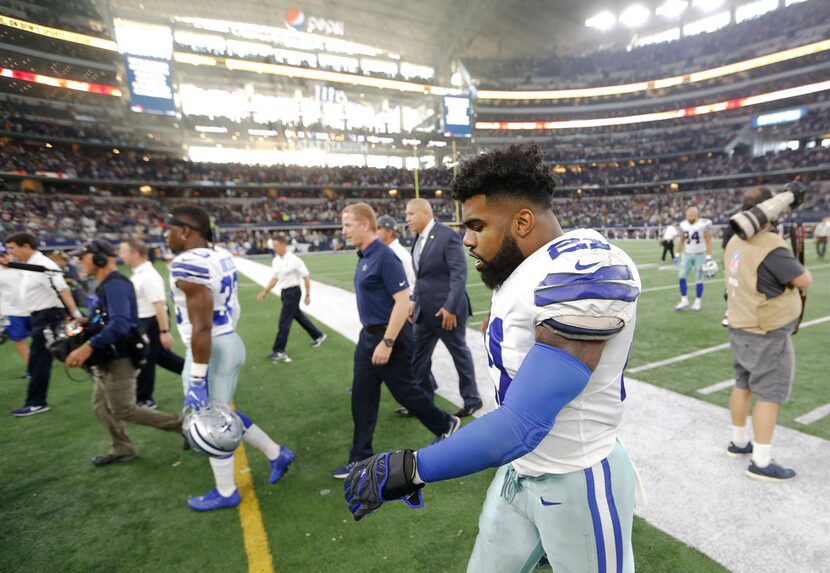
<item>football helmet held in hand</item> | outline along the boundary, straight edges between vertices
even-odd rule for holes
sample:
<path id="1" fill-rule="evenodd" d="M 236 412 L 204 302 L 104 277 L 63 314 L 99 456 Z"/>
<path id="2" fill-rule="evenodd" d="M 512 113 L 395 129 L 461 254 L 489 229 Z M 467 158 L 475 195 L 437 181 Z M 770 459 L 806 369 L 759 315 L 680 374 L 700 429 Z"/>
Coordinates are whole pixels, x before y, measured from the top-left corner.
<path id="1" fill-rule="evenodd" d="M 183 432 L 192 449 L 200 453 L 213 457 L 225 457 L 232 454 L 242 441 L 244 432 L 244 426 L 240 417 L 227 405 L 211 400 L 205 408 L 188 412 L 183 420 Z"/>
<path id="2" fill-rule="evenodd" d="M 710 278 L 714 277 L 718 274 L 719 268 L 717 262 L 712 259 L 707 259 L 702 267 L 705 277 Z"/>

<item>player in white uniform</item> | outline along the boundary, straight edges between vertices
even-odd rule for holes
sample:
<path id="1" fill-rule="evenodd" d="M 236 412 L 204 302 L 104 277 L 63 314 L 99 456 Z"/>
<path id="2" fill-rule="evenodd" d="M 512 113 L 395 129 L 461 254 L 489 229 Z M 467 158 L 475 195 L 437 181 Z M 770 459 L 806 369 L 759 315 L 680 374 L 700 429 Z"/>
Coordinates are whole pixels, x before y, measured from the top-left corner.
<path id="1" fill-rule="evenodd" d="M 245 361 L 245 347 L 235 328 L 240 316 L 236 267 L 231 254 L 223 248 L 210 248 L 211 234 L 209 215 L 196 205 L 174 208 L 168 220 L 167 243 L 176 255 L 170 266 L 171 296 L 175 305 L 178 330 L 187 348 L 182 378 L 185 396 L 184 408 L 199 409 L 207 405 L 209 399 L 229 404 L 233 398 L 239 373 Z M 190 498 L 187 506 L 202 511 L 238 506 L 241 499 L 235 484 L 233 455 L 223 458 L 210 457 L 210 462 L 216 481 L 216 488 L 204 495 Z M 237 411 L 245 427 L 244 441 L 261 450 L 269 459 L 271 468 L 270 483 L 276 483 L 296 456 L 292 451 L 278 445 L 243 413 Z"/>
<path id="2" fill-rule="evenodd" d="M 563 233 L 551 208 L 555 184 L 538 146 L 513 146 L 474 157 L 463 163 L 453 184 L 453 195 L 463 202 L 464 239 L 484 283 L 494 291 L 485 341 L 499 407 L 441 442 L 415 452 L 408 450 L 383 454 L 360 463 L 346 480 L 346 499 L 356 520 L 372 512 L 385 501 L 403 498 L 411 507 L 421 506 L 420 488 L 426 483 L 467 475 L 489 467 L 500 466 L 489 489 L 479 522 L 479 533 L 467 571 L 531 571 L 545 552 L 555 571 L 634 571 L 631 541 L 635 482 L 634 469 L 617 435 L 625 397 L 623 374 L 634 332 L 640 277 L 630 257 L 595 231 L 585 228 Z"/>
<path id="3" fill-rule="evenodd" d="M 0 330 L 3 336 L 12 340 L 25 366 L 29 361 L 29 347 L 26 341 L 32 331 L 32 320 L 29 313 L 24 306 L 21 288 L 23 280 L 21 275 L 22 271 L 4 266 L 11 259 L 5 244 L 0 241 Z M 21 377 L 25 378 L 29 376 L 27 369 Z"/>
<path id="4" fill-rule="evenodd" d="M 673 309 L 679 311 L 689 308 L 689 300 L 687 294 L 687 277 L 693 269 L 696 285 L 696 297 L 694 302 L 691 306 L 691 310 L 700 311 L 704 284 L 704 264 L 712 259 L 712 224 L 711 220 L 699 217 L 699 209 L 693 206 L 688 208 L 686 212 L 687 219 L 680 223 L 680 236 L 677 255 L 680 259 L 679 284 L 681 300 Z"/>

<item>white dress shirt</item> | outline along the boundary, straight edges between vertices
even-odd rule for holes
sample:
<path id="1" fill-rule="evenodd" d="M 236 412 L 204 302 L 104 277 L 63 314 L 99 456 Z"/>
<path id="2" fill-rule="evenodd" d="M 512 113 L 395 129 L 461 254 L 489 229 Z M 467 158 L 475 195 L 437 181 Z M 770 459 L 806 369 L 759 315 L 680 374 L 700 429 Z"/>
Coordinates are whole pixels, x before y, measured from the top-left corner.
<path id="1" fill-rule="evenodd" d="M 24 304 L 22 293 L 23 271 L 0 266 L 0 316 L 11 317 L 29 317 L 29 313 Z"/>
<path id="2" fill-rule="evenodd" d="M 282 289 L 300 286 L 302 279 L 310 274 L 304 262 L 297 256 L 289 251 L 284 256 L 276 255 L 272 262 L 273 276 L 278 279 L 277 287 Z"/>
<path id="3" fill-rule="evenodd" d="M 670 224 L 666 226 L 664 231 L 663 238 L 664 241 L 673 241 L 678 235 L 678 230 L 672 225 Z"/>
<path id="4" fill-rule="evenodd" d="M 413 252 L 413 263 L 416 269 L 420 264 L 420 257 L 425 247 L 430 233 L 435 225 L 435 219 L 432 218 L 421 233 L 419 234 L 417 242 Z"/>
<path id="5" fill-rule="evenodd" d="M 140 319 L 148 318 L 156 316 L 155 302 L 165 302 L 165 293 L 164 280 L 154 267 L 151 262 L 146 261 L 133 269 L 130 279 L 133 283 L 136 295 L 138 315 Z"/>
<path id="6" fill-rule="evenodd" d="M 35 251 L 33 255 L 25 262 L 32 265 L 39 265 L 59 273 L 46 273 L 22 271 L 21 289 L 24 294 L 24 307 L 29 313 L 54 308 L 65 308 L 56 291 L 61 291 L 69 288 L 62 274 L 59 274 L 61 270 L 57 264 L 39 251 Z"/>
<path id="7" fill-rule="evenodd" d="M 415 280 L 416 280 L 411 253 L 400 243 L 398 239 L 396 239 L 388 245 L 400 261 L 402 262 L 409 286 L 410 290 L 414 290 Z"/>

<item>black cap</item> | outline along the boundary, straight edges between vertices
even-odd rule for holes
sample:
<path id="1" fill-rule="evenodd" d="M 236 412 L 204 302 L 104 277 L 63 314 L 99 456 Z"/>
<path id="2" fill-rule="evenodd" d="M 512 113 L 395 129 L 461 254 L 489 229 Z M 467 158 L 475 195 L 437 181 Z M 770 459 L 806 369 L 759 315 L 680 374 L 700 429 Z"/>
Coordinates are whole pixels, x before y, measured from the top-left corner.
<path id="1" fill-rule="evenodd" d="M 384 215 L 378 218 L 377 223 L 378 228 L 384 228 L 392 230 L 396 230 L 397 223 L 394 218 L 388 215 Z"/>
<path id="2" fill-rule="evenodd" d="M 117 255 L 115 249 L 111 243 L 102 239 L 96 239 L 86 243 L 82 249 L 71 251 L 70 254 L 76 256 L 82 256 L 87 253 L 95 254 L 98 253 L 105 255 L 107 257 L 116 257 Z"/>

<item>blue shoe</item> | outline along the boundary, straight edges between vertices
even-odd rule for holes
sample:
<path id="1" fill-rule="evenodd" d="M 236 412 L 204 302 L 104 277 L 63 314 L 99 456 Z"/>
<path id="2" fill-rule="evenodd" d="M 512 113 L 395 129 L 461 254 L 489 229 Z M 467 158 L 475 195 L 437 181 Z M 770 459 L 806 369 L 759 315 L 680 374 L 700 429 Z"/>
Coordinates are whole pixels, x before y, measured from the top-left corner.
<path id="1" fill-rule="evenodd" d="M 241 497 L 237 488 L 231 496 L 225 497 L 221 496 L 217 490 L 213 489 L 205 495 L 189 498 L 187 504 L 190 508 L 199 511 L 207 511 L 224 508 L 230 508 L 238 506 L 241 502 Z"/>
<path id="2" fill-rule="evenodd" d="M 13 416 L 18 417 L 24 417 L 33 415 L 49 411 L 50 407 L 47 405 L 35 405 L 31 406 L 25 406 L 22 408 L 15 409 L 11 412 Z"/>
<path id="3" fill-rule="evenodd" d="M 747 476 L 753 479 L 768 481 L 779 482 L 789 480 L 795 477 L 796 473 L 794 470 L 783 467 L 771 460 L 768 466 L 762 467 L 757 466 L 752 460 L 746 472 Z"/>
<path id="4" fill-rule="evenodd" d="M 352 469 L 356 466 L 358 462 L 350 462 L 342 466 L 334 469 L 331 474 L 333 478 L 340 479 L 346 479 Z"/>
<path id="5" fill-rule="evenodd" d="M 275 484 L 288 469 L 289 465 L 293 462 L 296 457 L 295 453 L 282 445 L 278 458 L 270 461 L 271 472 L 269 482 L 271 484 Z"/>
<path id="6" fill-rule="evenodd" d="M 750 440 L 745 446 L 737 446 L 734 442 L 730 442 L 727 451 L 727 455 L 731 457 L 737 457 L 741 455 L 750 454 L 753 452 L 753 445 Z"/>

